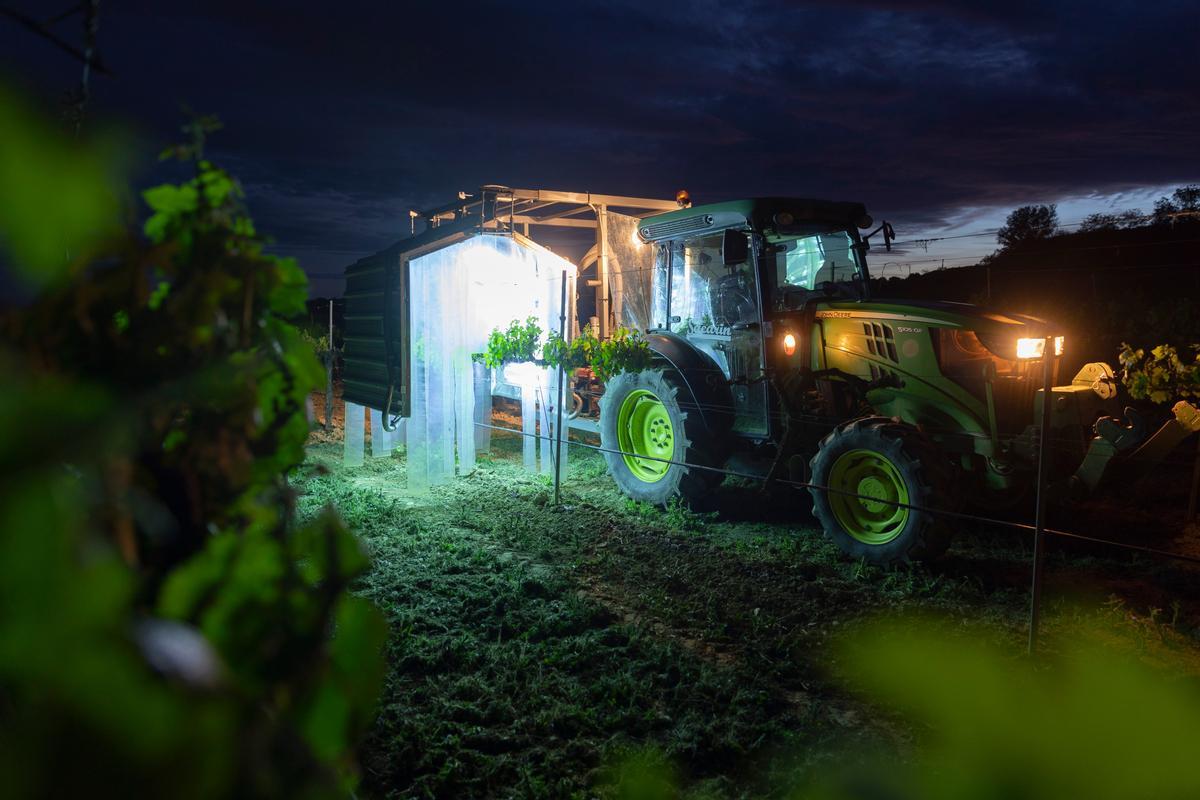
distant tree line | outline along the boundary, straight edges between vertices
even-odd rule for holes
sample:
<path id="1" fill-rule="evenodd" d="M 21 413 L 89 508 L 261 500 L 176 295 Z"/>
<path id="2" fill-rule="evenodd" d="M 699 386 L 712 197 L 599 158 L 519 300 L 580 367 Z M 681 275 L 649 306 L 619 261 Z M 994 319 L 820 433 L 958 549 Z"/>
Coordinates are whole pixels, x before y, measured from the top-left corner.
<path id="1" fill-rule="evenodd" d="M 1152 213 L 1147 214 L 1136 208 L 1114 213 L 1092 213 L 1080 223 L 1078 232 L 1125 230 L 1142 227 L 1172 225 L 1182 220 L 1200 221 L 1200 184 L 1177 187 L 1172 194 L 1157 199 Z M 1042 241 L 1064 233 L 1059 224 L 1056 204 L 1035 204 L 1018 207 L 1009 214 L 1004 225 L 997 231 L 997 241 L 1003 251 L 1034 241 Z"/>

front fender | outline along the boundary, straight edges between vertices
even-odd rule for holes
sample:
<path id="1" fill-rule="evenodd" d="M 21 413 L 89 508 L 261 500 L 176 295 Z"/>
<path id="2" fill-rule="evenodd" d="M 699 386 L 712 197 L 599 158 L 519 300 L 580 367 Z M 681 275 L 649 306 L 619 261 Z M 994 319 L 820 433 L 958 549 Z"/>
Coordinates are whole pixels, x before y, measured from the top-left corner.
<path id="1" fill-rule="evenodd" d="M 689 393 L 688 397 L 680 398 L 681 407 L 690 413 L 698 413 L 711 434 L 723 437 L 732 428 L 734 416 L 734 402 L 732 392 L 726 377 L 716 362 L 685 339 L 675 334 L 667 332 L 649 333 L 645 338 L 657 361 L 676 370 L 682 377 Z"/>

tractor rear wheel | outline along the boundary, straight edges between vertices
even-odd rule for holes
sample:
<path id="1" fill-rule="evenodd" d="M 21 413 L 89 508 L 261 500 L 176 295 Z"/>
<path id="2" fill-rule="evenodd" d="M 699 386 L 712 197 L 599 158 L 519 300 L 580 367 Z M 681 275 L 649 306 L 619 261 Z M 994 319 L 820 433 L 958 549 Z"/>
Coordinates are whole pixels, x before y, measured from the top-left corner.
<path id="1" fill-rule="evenodd" d="M 813 512 L 830 538 L 848 555 L 880 565 L 932 560 L 941 554 L 949 544 L 950 528 L 945 518 L 924 509 L 947 506 L 950 471 L 941 452 L 914 427 L 881 417 L 865 417 L 839 426 L 823 440 L 810 464 L 812 484 L 830 489 L 809 488 L 814 501 Z"/>
<path id="2" fill-rule="evenodd" d="M 711 489 L 723 479 L 722 473 L 700 467 L 721 467 L 724 451 L 724 438 L 709 431 L 697 408 L 691 407 L 691 394 L 679 373 L 669 368 L 654 368 L 635 373 L 620 373 L 608 381 L 601 401 L 600 418 L 601 442 L 610 473 L 620 490 L 631 499 L 662 506 L 677 497 L 691 507 L 702 507 L 711 494 Z"/>

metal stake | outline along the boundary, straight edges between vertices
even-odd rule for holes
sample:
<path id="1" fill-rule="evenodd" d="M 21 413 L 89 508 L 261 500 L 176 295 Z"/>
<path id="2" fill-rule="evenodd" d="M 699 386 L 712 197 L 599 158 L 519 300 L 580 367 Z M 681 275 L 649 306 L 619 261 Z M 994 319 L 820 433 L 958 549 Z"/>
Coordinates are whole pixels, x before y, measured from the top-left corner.
<path id="1" fill-rule="evenodd" d="M 561 462 L 562 454 L 562 423 L 563 417 L 562 408 L 565 396 L 563 352 L 560 356 L 557 373 L 555 442 L 554 477 L 554 502 L 556 506 L 560 503 Z M 563 269 L 561 275 L 560 324 L 559 334 L 565 345 L 566 341 L 566 326 L 567 271 Z"/>
<path id="2" fill-rule="evenodd" d="M 1197 511 L 1198 501 L 1200 498 L 1200 437 L 1197 438 L 1197 452 L 1194 464 L 1191 489 L 1190 488 L 1187 516 L 1187 523 L 1189 524 L 1195 520 Z"/>
<path id="3" fill-rule="evenodd" d="M 1028 652 L 1031 656 L 1035 654 L 1039 629 L 1042 576 L 1044 563 L 1045 537 L 1045 521 L 1047 498 L 1046 484 L 1049 470 L 1049 449 L 1048 445 L 1051 414 L 1053 363 L 1055 359 L 1054 338 L 1049 336 L 1045 338 L 1043 357 L 1043 400 L 1041 412 L 1039 440 L 1034 543 Z"/>
<path id="4" fill-rule="evenodd" d="M 334 398 L 333 375 L 335 362 L 333 328 L 333 300 L 332 296 L 329 300 L 329 324 L 326 372 L 327 383 L 325 397 L 325 428 L 327 432 L 332 430 L 333 420 L 333 404 Z"/>

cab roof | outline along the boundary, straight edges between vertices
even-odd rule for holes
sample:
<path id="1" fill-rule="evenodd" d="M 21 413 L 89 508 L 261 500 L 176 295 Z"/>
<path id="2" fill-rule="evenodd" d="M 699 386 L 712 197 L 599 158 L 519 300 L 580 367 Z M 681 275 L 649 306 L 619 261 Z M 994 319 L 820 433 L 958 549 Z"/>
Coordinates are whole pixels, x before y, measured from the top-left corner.
<path id="1" fill-rule="evenodd" d="M 728 227 L 740 221 L 750 224 L 756 230 L 775 228 L 775 215 L 786 212 L 790 214 L 795 223 L 827 223 L 852 229 L 871 224 L 863 203 L 800 198 L 772 197 L 759 197 L 694 206 L 645 217 L 639 220 L 638 228 L 642 238 L 648 241 L 669 238 L 674 235 Z"/>

